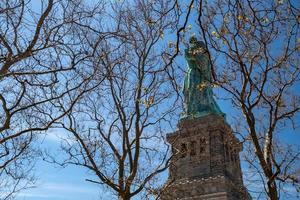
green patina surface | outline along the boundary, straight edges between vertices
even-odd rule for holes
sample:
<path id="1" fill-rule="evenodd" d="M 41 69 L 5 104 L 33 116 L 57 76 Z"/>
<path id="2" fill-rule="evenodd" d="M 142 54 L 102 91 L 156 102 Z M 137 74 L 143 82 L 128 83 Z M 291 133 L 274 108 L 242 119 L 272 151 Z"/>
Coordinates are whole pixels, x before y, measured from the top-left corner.
<path id="1" fill-rule="evenodd" d="M 183 114 L 182 119 L 192 119 L 202 117 L 209 114 L 216 114 L 224 117 L 225 115 L 220 109 L 213 97 L 211 71 L 211 66 L 208 55 L 203 42 L 197 40 L 196 38 L 192 37 L 190 40 L 190 47 L 185 50 L 185 57 L 188 64 L 188 68 L 187 73 L 185 77 L 183 90 L 184 96 L 185 109 Z"/>

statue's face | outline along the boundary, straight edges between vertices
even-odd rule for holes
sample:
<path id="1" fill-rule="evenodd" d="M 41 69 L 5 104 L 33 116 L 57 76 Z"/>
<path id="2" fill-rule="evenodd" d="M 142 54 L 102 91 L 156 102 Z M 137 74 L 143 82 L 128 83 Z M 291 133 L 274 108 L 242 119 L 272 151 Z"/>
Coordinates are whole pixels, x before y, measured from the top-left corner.
<path id="1" fill-rule="evenodd" d="M 189 42 L 192 46 L 196 45 L 197 41 L 197 38 L 193 36 L 193 37 L 190 38 Z"/>

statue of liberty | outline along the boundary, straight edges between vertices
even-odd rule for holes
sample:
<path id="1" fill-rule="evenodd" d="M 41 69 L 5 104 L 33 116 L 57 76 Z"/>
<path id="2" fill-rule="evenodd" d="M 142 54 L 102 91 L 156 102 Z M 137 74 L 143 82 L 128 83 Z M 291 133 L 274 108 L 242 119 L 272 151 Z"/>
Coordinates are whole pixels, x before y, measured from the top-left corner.
<path id="1" fill-rule="evenodd" d="M 184 98 L 185 110 L 182 119 L 189 119 L 198 118 L 210 114 L 216 114 L 224 117 L 225 115 L 220 109 L 213 97 L 212 86 L 211 69 L 211 65 L 205 45 L 203 42 L 199 41 L 194 37 L 190 37 L 190 47 L 185 50 L 185 57 L 187 61 L 188 65 L 188 69 L 185 77 L 183 90 Z"/>

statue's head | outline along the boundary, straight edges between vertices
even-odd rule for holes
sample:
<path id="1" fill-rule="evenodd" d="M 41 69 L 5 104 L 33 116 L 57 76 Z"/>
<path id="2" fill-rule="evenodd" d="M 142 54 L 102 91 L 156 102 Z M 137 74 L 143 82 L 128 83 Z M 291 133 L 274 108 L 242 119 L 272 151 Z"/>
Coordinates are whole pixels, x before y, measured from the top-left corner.
<path id="1" fill-rule="evenodd" d="M 191 36 L 193 37 L 190 37 L 189 43 L 192 45 L 196 44 L 197 42 L 197 38 L 195 36 Z"/>
<path id="2" fill-rule="evenodd" d="M 189 43 L 190 43 L 192 47 L 197 47 L 195 46 L 201 47 L 205 49 L 206 47 L 204 42 L 202 41 L 198 41 L 196 37 L 194 36 L 192 36 L 189 41 Z"/>

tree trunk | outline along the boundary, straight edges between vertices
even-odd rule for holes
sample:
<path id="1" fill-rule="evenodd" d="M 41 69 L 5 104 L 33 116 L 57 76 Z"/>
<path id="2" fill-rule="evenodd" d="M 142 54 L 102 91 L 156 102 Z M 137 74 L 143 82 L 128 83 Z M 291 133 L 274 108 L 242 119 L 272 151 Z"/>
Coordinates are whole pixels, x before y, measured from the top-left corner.
<path id="1" fill-rule="evenodd" d="M 131 199 L 130 194 L 124 193 L 126 194 L 119 194 L 119 200 L 130 200 Z"/>
<path id="2" fill-rule="evenodd" d="M 270 200 L 277 200 L 279 199 L 278 196 L 276 183 L 273 181 L 272 182 L 268 182 L 268 195 Z"/>

